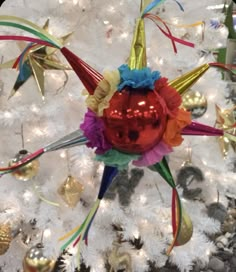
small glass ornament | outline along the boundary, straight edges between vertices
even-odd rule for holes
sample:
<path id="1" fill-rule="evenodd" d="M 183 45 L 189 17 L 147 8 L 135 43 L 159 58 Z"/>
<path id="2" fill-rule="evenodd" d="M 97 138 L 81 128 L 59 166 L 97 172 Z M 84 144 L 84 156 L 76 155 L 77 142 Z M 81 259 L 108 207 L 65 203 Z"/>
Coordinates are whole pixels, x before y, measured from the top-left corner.
<path id="1" fill-rule="evenodd" d="M 80 183 L 78 179 L 75 178 L 70 175 L 68 175 L 68 176 L 61 186 L 59 187 L 58 191 L 59 195 L 61 195 L 63 199 L 67 204 L 69 207 L 74 208 L 80 200 L 82 192 L 83 192 L 84 188 L 84 186 Z"/>
<path id="2" fill-rule="evenodd" d="M 36 176 L 39 170 L 40 165 L 38 160 L 33 160 L 27 164 L 17 169 L 16 171 L 12 172 L 12 174 L 16 179 L 26 181 L 31 179 Z M 9 166 L 12 166 L 30 154 L 27 150 L 23 149 L 17 153 L 13 159 L 9 162 Z"/>
<path id="3" fill-rule="evenodd" d="M 46 255 L 44 251 L 44 247 L 42 243 L 40 243 L 35 246 L 31 247 L 26 254 L 23 261 L 23 266 L 24 272 L 52 272 L 55 265 L 55 260 L 47 256 Z"/>

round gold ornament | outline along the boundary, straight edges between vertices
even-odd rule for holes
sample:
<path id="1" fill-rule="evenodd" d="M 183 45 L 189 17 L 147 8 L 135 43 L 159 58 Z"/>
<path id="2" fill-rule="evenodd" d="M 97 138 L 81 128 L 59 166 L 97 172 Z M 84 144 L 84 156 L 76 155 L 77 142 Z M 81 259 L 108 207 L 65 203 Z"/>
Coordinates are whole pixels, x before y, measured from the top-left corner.
<path id="1" fill-rule="evenodd" d="M 26 254 L 23 261 L 23 266 L 24 272 L 52 272 L 54 268 L 55 265 L 55 261 L 52 259 L 46 256 L 45 257 L 44 249 L 43 245 L 40 243 L 29 249 L 29 250 Z"/>
<path id="2" fill-rule="evenodd" d="M 207 109 L 207 100 L 205 96 L 201 93 L 197 91 L 190 91 L 186 93 L 185 93 L 182 98 L 182 108 L 183 108 L 188 111 L 191 112 L 192 118 L 195 119 L 200 117 L 204 115 Z"/>
<path id="3" fill-rule="evenodd" d="M 37 160 L 33 160 L 27 164 L 17 169 L 16 171 L 12 172 L 12 174 L 16 179 L 25 181 L 29 180 L 35 176 L 36 176 L 39 170 L 39 161 Z M 27 150 L 23 149 L 18 152 L 13 159 L 9 162 L 9 166 L 12 166 L 30 154 Z"/>
<path id="4" fill-rule="evenodd" d="M 193 225 L 191 220 L 188 214 L 184 211 L 182 211 L 182 218 L 180 231 L 176 241 L 177 245 L 180 246 L 185 244 L 191 239 L 193 232 Z"/>
<path id="5" fill-rule="evenodd" d="M 0 224 L 0 255 L 2 255 L 6 253 L 9 248 L 10 244 L 12 240 L 11 229 L 9 224 Z"/>
<path id="6" fill-rule="evenodd" d="M 80 201 L 81 195 L 84 189 L 84 187 L 79 181 L 79 180 L 69 175 L 62 185 L 59 187 L 58 192 L 59 194 L 67 204 L 68 206 L 72 208 L 76 206 L 79 201 Z"/>

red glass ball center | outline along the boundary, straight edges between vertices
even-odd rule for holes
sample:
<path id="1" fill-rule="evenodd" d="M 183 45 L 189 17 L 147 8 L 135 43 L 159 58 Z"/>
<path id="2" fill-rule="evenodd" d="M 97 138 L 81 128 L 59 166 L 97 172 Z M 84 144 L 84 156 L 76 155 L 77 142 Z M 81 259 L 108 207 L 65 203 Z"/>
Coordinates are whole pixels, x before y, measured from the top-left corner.
<path id="1" fill-rule="evenodd" d="M 162 106 L 155 92 L 147 89 L 134 89 L 126 88 L 120 92 L 116 91 L 111 99 L 109 108 L 104 110 L 105 135 L 107 139 L 116 149 L 126 153 L 140 154 L 150 149 L 160 141 L 166 128 L 166 119 L 167 119 Z"/>

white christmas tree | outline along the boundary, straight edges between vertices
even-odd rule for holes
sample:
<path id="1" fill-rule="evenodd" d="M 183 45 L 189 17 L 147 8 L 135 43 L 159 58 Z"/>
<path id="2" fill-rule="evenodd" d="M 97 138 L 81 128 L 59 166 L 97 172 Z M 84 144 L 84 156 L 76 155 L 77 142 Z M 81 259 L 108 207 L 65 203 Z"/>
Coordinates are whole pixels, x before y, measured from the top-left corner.
<path id="1" fill-rule="evenodd" d="M 192 238 L 184 245 L 175 247 L 168 257 L 166 251 L 172 240 L 171 213 L 171 188 L 158 174 L 146 168 L 136 168 L 130 164 L 128 171 L 122 171 L 116 181 L 119 190 L 113 187 L 102 201 L 90 231 L 88 245 L 81 248 L 82 260 L 91 272 L 106 271 L 111 255 L 115 251 L 113 243 L 120 234 L 125 242 L 119 245 L 124 258 L 124 263 L 132 262 L 132 271 L 138 272 L 151 271 L 158 267 L 163 267 L 167 261 L 177 267 L 182 272 L 191 270 L 195 262 L 201 262 L 203 266 L 207 264 L 212 253 L 216 251 L 216 247 L 209 237 L 220 231 L 220 221 L 208 216 L 208 206 L 218 200 L 225 206 L 229 205 L 225 194 L 236 192 L 235 174 L 230 166 L 234 156 L 233 148 L 229 148 L 226 158 L 223 157 L 217 137 L 197 136 L 185 136 L 182 144 L 169 154 L 168 159 L 172 174 L 176 179 L 178 172 L 180 183 L 178 190 L 185 210 L 192 220 L 193 226 Z M 43 239 L 44 254 L 56 260 L 61 253 L 60 248 L 63 242 L 58 239 L 83 222 L 96 198 L 99 188 L 104 165 L 96 160 L 93 150 L 84 145 L 48 153 L 38 159 L 40 165 L 36 176 L 26 181 L 17 179 L 17 172 L 1 177 L 0 202 L 0 227 L 9 224 L 13 237 L 9 248 L 0 258 L 1 272 L 23 271 L 22 264 L 27 251 Z M 11 69 L 1 69 L 0 118 L 1 131 L 0 164 L 4 168 L 20 150 L 25 149 L 32 152 L 78 129 L 83 120 L 86 109 L 84 87 L 73 70 L 55 69 L 45 69 L 44 81 L 45 91 L 43 95 L 39 93 L 35 78 L 31 76 L 12 96 L 12 90 L 19 72 Z M 102 74 L 104 70 L 114 70 L 127 61 L 134 31 L 135 21 L 139 14 L 140 1 L 118 0 L 43 0 L 39 1 L 21 0 L 7 0 L 0 9 L 0 15 L 12 15 L 24 18 L 42 27 L 49 18 L 48 32 L 57 38 L 73 32 L 65 44 L 73 52 Z M 177 44 L 177 55 L 173 50 L 171 42 L 151 21 L 146 21 L 147 61 L 152 70 L 160 71 L 161 75 L 171 80 L 205 63 L 216 62 L 215 51 L 226 46 L 228 31 L 223 24 L 225 17 L 223 12 L 224 4 L 222 0 L 200 1 L 192 1 L 182 0 L 183 12 L 174 1 L 166 1 L 154 9 L 154 13 L 167 23 L 173 35 L 195 44 L 195 48 Z M 222 72 L 211 67 L 198 81 L 192 89 L 201 93 L 207 101 L 206 113 L 197 112 L 199 122 L 214 127 L 216 119 L 215 103 L 223 109 L 232 108 L 233 104 L 224 98 L 228 95 L 227 82 L 222 80 Z M 62 185 L 68 177 L 80 182 L 81 200 L 75 205 L 70 202 L 64 202 Z M 22 45 L 18 42 L 0 41 L 2 63 L 20 56 Z M 54 271 L 76 271 L 76 259 L 66 255 L 64 263 Z M 24 31 L 1 26 L 0 35 L 25 35 Z M 188 161 L 190 152 L 193 172 L 180 174 L 184 162 Z M 70 66 L 58 50 L 54 53 L 57 63 Z M 196 176 L 189 188 L 185 191 L 187 184 L 194 175 L 203 175 L 202 182 L 198 182 Z M 197 192 L 196 197 L 190 195 Z"/>

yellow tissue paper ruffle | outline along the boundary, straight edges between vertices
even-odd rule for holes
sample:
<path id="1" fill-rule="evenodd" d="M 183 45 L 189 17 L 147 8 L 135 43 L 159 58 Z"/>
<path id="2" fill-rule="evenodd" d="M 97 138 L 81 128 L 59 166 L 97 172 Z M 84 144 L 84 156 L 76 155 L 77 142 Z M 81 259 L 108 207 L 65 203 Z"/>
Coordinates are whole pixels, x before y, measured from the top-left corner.
<path id="1" fill-rule="evenodd" d="M 96 89 L 95 90 L 93 95 L 88 95 L 86 102 L 88 108 L 95 112 L 98 116 L 102 116 L 103 114 L 103 110 L 109 107 L 109 102 L 112 97 L 114 93 L 117 89 L 117 85 L 119 84 L 120 80 L 120 74 L 118 70 L 114 70 L 116 71 L 105 71 L 103 77 L 104 75 L 104 80 L 100 81 Z"/>

